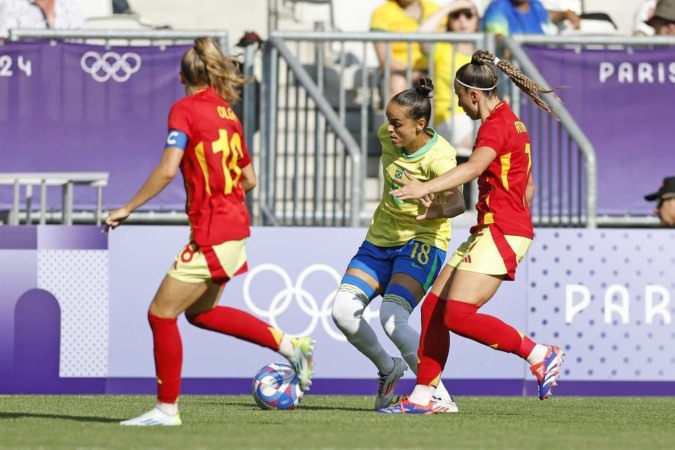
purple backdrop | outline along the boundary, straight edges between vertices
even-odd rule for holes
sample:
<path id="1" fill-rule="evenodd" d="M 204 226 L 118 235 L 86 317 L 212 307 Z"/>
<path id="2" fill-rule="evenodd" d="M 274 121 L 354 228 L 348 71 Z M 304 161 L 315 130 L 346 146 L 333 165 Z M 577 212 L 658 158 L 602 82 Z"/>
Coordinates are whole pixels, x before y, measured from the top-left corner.
<path id="1" fill-rule="evenodd" d="M 528 46 L 526 51 L 551 86 L 567 86 L 559 94 L 567 108 L 595 147 L 598 167 L 598 214 L 652 214 L 653 204 L 645 201 L 643 195 L 656 191 L 663 177 L 675 175 L 675 131 L 672 124 L 675 113 L 675 49 L 621 50 L 558 49 Z M 538 127 L 530 126 L 531 133 L 546 132 Z"/>
<path id="2" fill-rule="evenodd" d="M 0 70 L 0 133 L 3 142 L 0 146 L 0 170 L 4 172 L 86 171 L 110 173 L 110 183 L 104 192 L 104 207 L 113 207 L 126 202 L 140 186 L 152 167 L 159 162 L 166 133 L 168 111 L 172 103 L 184 94 L 178 79 L 180 59 L 187 46 L 153 47 L 106 47 L 89 45 L 41 42 L 17 42 L 0 46 L 0 56 L 3 60 Z M 148 207 L 182 209 L 185 202 L 181 180 L 176 180 L 167 190 L 151 202 Z M 76 190 L 76 206 L 89 206 L 95 204 L 95 193 L 90 189 Z M 10 190 L 0 190 L 0 204 L 6 207 L 11 200 Z M 58 196 L 49 196 L 50 206 L 60 207 Z M 106 64 L 96 65 L 107 53 Z M 118 65 L 119 60 L 127 64 Z"/>
<path id="3" fill-rule="evenodd" d="M 188 227 L 123 227 L 106 236 L 96 227 L 0 227 L 0 393 L 151 393 L 155 389 L 151 333 L 147 323 L 147 305 L 176 253 L 189 235 Z M 675 395 L 675 301 L 675 230 L 598 230 L 540 229 L 514 283 L 505 283 L 485 309 L 540 342 L 561 344 L 567 353 L 561 385 L 555 395 Z M 254 227 L 247 251 L 251 271 L 230 281 L 220 303 L 247 311 L 292 333 L 310 333 L 317 341 L 316 380 L 311 393 L 345 393 L 369 395 L 376 391 L 375 368 L 346 342 L 329 317 L 332 300 L 345 267 L 365 235 L 363 228 Z M 192 327 L 181 317 L 180 325 L 184 346 L 184 393 L 250 393 L 251 376 L 263 365 L 281 359 L 268 349 Z M 536 386 L 525 362 L 513 356 L 453 335 L 450 358 L 443 376 L 455 395 L 535 395 Z M 391 355 L 398 351 L 384 335 L 376 314 L 381 300 L 375 300 L 365 315 Z M 468 230 L 456 229 L 452 247 L 468 235 Z M 414 380 L 408 372 L 399 391 L 408 392 Z M 419 307 L 410 318 L 413 328 L 420 329 Z"/>

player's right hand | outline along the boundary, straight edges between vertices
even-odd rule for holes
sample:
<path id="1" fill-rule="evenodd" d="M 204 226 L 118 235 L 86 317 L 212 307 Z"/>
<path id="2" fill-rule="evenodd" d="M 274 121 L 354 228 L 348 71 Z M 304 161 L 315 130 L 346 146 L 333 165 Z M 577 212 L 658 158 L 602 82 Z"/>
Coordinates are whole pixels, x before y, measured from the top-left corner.
<path id="1" fill-rule="evenodd" d="M 104 232 L 107 234 L 110 229 L 114 229 L 120 225 L 123 221 L 127 219 L 130 214 L 130 210 L 126 207 L 122 207 L 109 212 L 108 216 L 105 221 L 106 225 Z"/>

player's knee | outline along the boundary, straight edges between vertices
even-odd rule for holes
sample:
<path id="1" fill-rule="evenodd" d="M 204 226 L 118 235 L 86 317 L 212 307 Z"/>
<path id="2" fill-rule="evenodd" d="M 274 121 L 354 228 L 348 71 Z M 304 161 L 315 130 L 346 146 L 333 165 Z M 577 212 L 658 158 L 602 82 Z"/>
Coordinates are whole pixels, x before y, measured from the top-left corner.
<path id="1" fill-rule="evenodd" d="M 474 305 L 453 300 L 448 300 L 445 306 L 444 319 L 444 323 L 447 329 L 457 333 L 461 333 L 467 325 L 471 316 L 477 312 L 477 307 Z"/>
<path id="2" fill-rule="evenodd" d="M 409 326 L 408 322 L 411 312 L 407 307 L 400 304 L 399 302 L 393 301 L 385 295 L 385 296 L 380 309 L 380 322 L 385 332 L 390 339 L 394 339 L 395 334 L 403 328 Z"/>
<path id="3" fill-rule="evenodd" d="M 342 284 L 335 297 L 333 304 L 331 313 L 333 321 L 338 328 L 343 331 L 349 329 L 361 319 L 364 310 L 366 306 L 363 299 L 357 292 L 353 292 L 352 289 L 344 290 Z"/>
<path id="4" fill-rule="evenodd" d="M 191 314 L 186 312 L 185 315 L 186 320 L 191 324 L 198 327 L 202 324 L 201 317 L 202 313 Z"/>

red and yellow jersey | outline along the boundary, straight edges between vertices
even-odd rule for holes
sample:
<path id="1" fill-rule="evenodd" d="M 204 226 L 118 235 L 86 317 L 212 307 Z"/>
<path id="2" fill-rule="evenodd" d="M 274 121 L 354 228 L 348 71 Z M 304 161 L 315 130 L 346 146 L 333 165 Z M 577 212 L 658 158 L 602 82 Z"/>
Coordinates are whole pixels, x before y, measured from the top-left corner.
<path id="1" fill-rule="evenodd" d="M 471 232 L 482 226 L 494 224 L 504 235 L 512 235 L 526 237 L 532 239 L 534 235 L 530 210 L 525 197 L 525 193 L 531 170 L 530 139 L 525 126 L 512 111 L 507 103 L 501 102 L 479 128 L 474 149 L 481 147 L 489 147 L 497 152 L 497 156 L 478 179 L 479 197 L 476 207 L 478 214 L 478 222 Z"/>
<path id="2" fill-rule="evenodd" d="M 184 133 L 187 137 L 187 143 L 181 163 L 181 170 L 184 180 L 187 197 L 186 208 L 192 232 L 192 238 L 198 246 L 215 245 L 228 241 L 242 239 L 250 235 L 250 222 L 248 210 L 244 202 L 245 194 L 241 184 L 242 169 L 251 163 L 248 151 L 243 138 L 242 126 L 238 118 L 229 105 L 212 87 L 194 93 L 174 103 L 169 115 L 169 130 Z"/>

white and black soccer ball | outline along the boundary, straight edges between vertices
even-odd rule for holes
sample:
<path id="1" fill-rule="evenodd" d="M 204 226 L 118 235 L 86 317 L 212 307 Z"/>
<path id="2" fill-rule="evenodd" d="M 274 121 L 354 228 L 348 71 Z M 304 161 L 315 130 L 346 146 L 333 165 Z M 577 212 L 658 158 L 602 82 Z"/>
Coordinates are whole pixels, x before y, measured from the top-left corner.
<path id="1" fill-rule="evenodd" d="M 289 365 L 281 363 L 270 363 L 259 370 L 253 379 L 252 392 L 255 401 L 262 409 L 275 410 L 287 410 L 296 408 L 300 402 L 303 396 L 303 391 L 299 388 L 298 378 L 293 368 Z"/>

